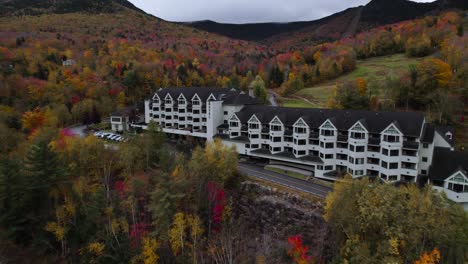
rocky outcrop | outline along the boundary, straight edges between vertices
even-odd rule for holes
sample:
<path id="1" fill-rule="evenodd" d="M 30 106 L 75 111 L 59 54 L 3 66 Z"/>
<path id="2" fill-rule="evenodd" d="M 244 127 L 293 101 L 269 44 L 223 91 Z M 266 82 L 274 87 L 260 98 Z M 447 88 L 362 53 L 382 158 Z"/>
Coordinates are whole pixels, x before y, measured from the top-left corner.
<path id="1" fill-rule="evenodd" d="M 293 191 L 290 192 L 252 182 L 244 182 L 238 196 L 234 198 L 233 207 L 235 216 L 241 219 L 247 229 L 247 233 L 256 236 L 256 240 L 263 240 L 267 237 L 269 243 L 275 247 L 280 247 L 287 248 L 287 238 L 298 234 L 302 235 L 305 244 L 309 246 L 314 256 L 322 256 L 323 252 L 324 242 L 328 232 L 327 225 L 323 218 L 323 200 L 315 200 L 302 197 L 297 193 Z"/>

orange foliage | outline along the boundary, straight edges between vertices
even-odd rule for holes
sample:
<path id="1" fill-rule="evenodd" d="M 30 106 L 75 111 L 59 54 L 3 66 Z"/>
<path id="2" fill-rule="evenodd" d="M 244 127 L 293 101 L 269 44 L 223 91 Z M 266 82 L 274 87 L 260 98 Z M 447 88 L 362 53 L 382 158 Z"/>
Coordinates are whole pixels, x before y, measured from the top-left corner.
<path id="1" fill-rule="evenodd" d="M 32 111 L 25 112 L 22 117 L 22 122 L 23 128 L 30 130 L 34 130 L 40 127 L 44 124 L 46 120 L 44 112 L 43 112 L 38 108 L 37 108 Z"/>
<path id="2" fill-rule="evenodd" d="M 439 263 L 440 259 L 440 253 L 438 249 L 436 247 L 434 250 L 430 252 L 426 252 L 422 255 L 420 259 L 415 261 L 414 264 L 435 264 Z"/>

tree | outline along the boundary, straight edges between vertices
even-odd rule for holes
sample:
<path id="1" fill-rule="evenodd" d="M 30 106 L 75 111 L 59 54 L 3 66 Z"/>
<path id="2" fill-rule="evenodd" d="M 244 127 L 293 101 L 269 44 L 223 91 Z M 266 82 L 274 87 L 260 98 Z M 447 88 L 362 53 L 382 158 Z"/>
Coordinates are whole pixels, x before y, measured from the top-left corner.
<path id="1" fill-rule="evenodd" d="M 172 225 L 171 229 L 169 231 L 169 239 L 174 254 L 177 255 L 180 253 L 184 253 L 185 242 L 186 238 L 186 230 L 187 226 L 186 219 L 184 213 L 179 212 L 175 214 Z"/>
<path id="2" fill-rule="evenodd" d="M 414 186 L 400 187 L 372 182 L 367 179 L 355 180 L 348 178 L 341 182 L 335 184 L 334 191 L 326 198 L 325 213 L 324 218 L 329 224 L 338 249 L 339 257 L 351 263 L 368 263 L 413 262 L 425 252 L 437 247 L 441 250 L 441 258 L 444 263 L 462 263 L 466 256 L 461 252 L 466 251 L 468 244 L 467 235 L 468 221 L 466 213 L 460 206 L 451 202 L 446 198 L 434 193 L 431 187 L 427 186 L 421 190 Z M 465 238 L 465 242 L 461 242 Z"/>
<path id="3" fill-rule="evenodd" d="M 297 236 L 292 236 L 288 238 L 288 242 L 292 248 L 288 251 L 288 255 L 293 259 L 295 263 L 300 264 L 305 264 L 312 263 L 312 258 L 306 254 L 308 254 L 309 247 L 303 245 L 303 243 L 302 239 L 300 235 L 295 235 Z"/>
<path id="4" fill-rule="evenodd" d="M 292 71 L 289 75 L 288 80 L 287 82 L 283 88 L 283 95 L 288 95 L 303 89 L 304 88 L 304 84 L 301 78 L 294 73 Z"/>
<path id="5" fill-rule="evenodd" d="M 265 84 L 261 76 L 257 75 L 255 78 L 255 80 L 250 83 L 249 88 L 252 89 L 253 89 L 255 95 L 259 100 L 262 103 L 266 103 L 268 98 L 268 93 L 266 89 Z"/>

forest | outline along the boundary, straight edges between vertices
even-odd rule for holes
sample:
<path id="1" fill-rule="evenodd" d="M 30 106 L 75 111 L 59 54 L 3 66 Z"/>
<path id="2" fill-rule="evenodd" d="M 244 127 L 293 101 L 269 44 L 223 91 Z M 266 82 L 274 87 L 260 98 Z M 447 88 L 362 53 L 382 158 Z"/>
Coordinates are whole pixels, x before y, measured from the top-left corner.
<path id="1" fill-rule="evenodd" d="M 66 127 L 76 124 L 98 123 L 116 109 L 137 104 L 161 87 L 215 86 L 247 90 L 250 86 L 265 99 L 267 89 L 286 96 L 309 86 L 338 77 L 355 69 L 357 60 L 403 52 L 409 57 L 427 57 L 420 64 L 408 69 L 407 74 L 377 84 L 361 80 L 337 85 L 329 107 L 360 109 L 391 109 L 370 92 L 375 85 L 387 85 L 392 92 L 393 108 L 412 110 L 435 110 L 437 123 L 450 123 L 467 99 L 468 39 L 464 33 L 466 21 L 463 13 L 450 12 L 380 27 L 340 40 L 299 49 L 278 48 L 252 42 L 229 39 L 142 15 L 131 9 L 119 13 L 105 14 L 76 13 L 0 18 L 0 248 L 5 261 L 24 263 L 34 258 L 46 263 L 436 263 L 464 263 L 468 258 L 468 219 L 462 208 L 426 188 L 421 190 L 413 186 L 398 188 L 367 181 L 349 181 L 339 184 L 323 204 L 323 234 L 327 234 L 327 243 L 314 239 L 314 233 L 296 232 L 275 238 L 275 247 L 265 251 L 261 237 L 269 231 L 250 230 L 236 203 L 241 195 L 255 197 L 256 193 L 244 193 L 245 178 L 237 172 L 237 153 L 217 142 L 201 146 L 193 145 L 193 151 L 168 145 L 165 136 L 154 126 L 113 150 L 94 137 L 79 138 Z"/>

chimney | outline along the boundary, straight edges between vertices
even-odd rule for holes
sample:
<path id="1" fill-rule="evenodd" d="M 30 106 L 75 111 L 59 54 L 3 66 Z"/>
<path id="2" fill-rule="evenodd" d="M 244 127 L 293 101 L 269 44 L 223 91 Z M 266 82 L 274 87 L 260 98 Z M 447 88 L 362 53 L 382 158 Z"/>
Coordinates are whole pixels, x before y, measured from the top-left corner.
<path id="1" fill-rule="evenodd" d="M 254 90 L 253 88 L 249 88 L 248 93 L 250 97 L 255 97 Z"/>

